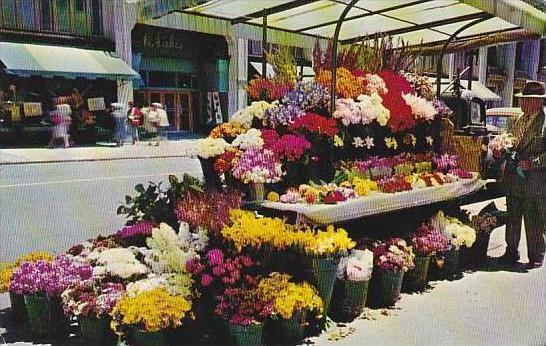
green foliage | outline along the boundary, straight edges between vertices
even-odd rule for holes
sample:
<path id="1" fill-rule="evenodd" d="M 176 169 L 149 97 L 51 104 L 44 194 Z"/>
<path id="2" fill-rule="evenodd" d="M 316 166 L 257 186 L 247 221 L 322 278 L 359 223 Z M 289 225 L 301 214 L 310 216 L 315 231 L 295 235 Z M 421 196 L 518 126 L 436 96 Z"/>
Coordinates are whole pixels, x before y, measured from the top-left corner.
<path id="1" fill-rule="evenodd" d="M 132 196 L 125 196 L 125 204 L 118 207 L 117 212 L 118 215 L 125 215 L 128 220 L 126 224 L 133 224 L 139 221 L 150 221 L 158 224 L 164 222 L 176 228 L 177 226 L 177 220 L 174 211 L 174 207 L 177 200 L 186 194 L 190 190 L 203 192 L 203 183 L 196 178 L 185 173 L 181 181 L 174 175 L 169 176 L 170 187 L 167 189 L 162 188 L 162 183 L 149 182 L 146 188 L 142 183 L 135 186 L 136 195 Z"/>
<path id="2" fill-rule="evenodd" d="M 297 64 L 295 59 L 289 47 L 282 46 L 271 53 L 267 53 L 267 61 L 272 65 L 275 72 L 275 78 L 282 81 L 287 81 L 292 83 L 296 83 L 297 79 L 297 72 L 296 68 Z"/>

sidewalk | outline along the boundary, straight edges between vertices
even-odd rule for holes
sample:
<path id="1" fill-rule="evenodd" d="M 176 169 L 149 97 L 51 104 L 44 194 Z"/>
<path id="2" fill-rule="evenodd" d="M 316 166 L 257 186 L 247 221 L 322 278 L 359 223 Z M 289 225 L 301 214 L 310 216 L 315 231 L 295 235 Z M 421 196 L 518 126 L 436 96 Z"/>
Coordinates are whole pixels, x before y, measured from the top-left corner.
<path id="1" fill-rule="evenodd" d="M 47 149 L 0 149 L 0 165 L 66 162 L 91 161 L 105 161 L 114 160 L 137 159 L 177 157 L 187 156 L 189 145 L 193 140 L 181 140 L 177 141 L 163 141 L 159 147 L 148 145 L 148 142 L 141 142 L 135 145 L 127 144 L 120 147 L 111 146 L 95 147 L 82 147 Z"/>

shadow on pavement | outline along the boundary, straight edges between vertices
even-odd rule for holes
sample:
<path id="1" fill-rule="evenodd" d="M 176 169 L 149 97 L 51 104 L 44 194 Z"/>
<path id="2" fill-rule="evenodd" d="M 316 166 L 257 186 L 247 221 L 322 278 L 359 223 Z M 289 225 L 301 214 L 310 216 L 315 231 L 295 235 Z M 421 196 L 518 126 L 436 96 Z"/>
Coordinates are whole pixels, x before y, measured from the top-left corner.
<path id="1" fill-rule="evenodd" d="M 499 260 L 495 258 L 489 257 L 485 262 L 481 263 L 476 266 L 471 266 L 465 270 L 466 273 L 479 272 L 479 271 L 486 272 L 499 272 L 503 271 L 505 272 L 524 273 L 528 273 L 527 265 L 519 262 L 515 264 L 508 264 L 500 262 Z"/>

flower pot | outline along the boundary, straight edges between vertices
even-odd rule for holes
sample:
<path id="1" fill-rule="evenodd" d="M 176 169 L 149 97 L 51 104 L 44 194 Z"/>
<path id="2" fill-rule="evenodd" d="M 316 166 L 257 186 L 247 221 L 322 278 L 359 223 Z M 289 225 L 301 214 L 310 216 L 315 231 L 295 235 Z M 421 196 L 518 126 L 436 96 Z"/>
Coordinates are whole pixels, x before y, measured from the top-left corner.
<path id="1" fill-rule="evenodd" d="M 411 270 L 404 274 L 403 282 L 403 286 L 404 290 L 413 291 L 417 291 L 425 289 L 427 282 L 428 272 L 430 264 L 431 256 L 417 256 L 414 261 L 415 267 Z"/>
<path id="2" fill-rule="evenodd" d="M 168 345 L 167 337 L 167 333 L 164 329 L 156 332 L 147 332 L 139 330 L 136 328 L 131 328 L 131 339 L 132 343 L 136 346 L 164 346 Z"/>
<path id="3" fill-rule="evenodd" d="M 304 339 L 306 323 L 307 311 L 296 311 L 290 319 L 282 319 L 271 321 L 274 326 L 273 331 L 275 331 L 276 339 L 277 343 L 279 341 L 294 343 L 299 343 Z"/>
<path id="4" fill-rule="evenodd" d="M 399 271 L 389 270 L 374 270 L 370 283 L 370 299 L 368 300 L 371 307 L 380 308 L 393 306 L 399 298 L 402 286 L 404 272 L 400 270 Z"/>
<path id="5" fill-rule="evenodd" d="M 249 196 L 250 201 L 255 202 L 263 202 L 265 198 L 265 185 L 262 183 L 250 183 L 249 186 L 250 193 Z"/>
<path id="6" fill-rule="evenodd" d="M 82 338 L 86 340 L 86 342 L 97 344 L 113 344 L 116 338 L 115 335 L 111 329 L 110 326 L 111 319 L 108 317 L 104 317 L 98 318 L 95 316 L 81 317 L 81 315 L 78 319 L 78 323 L 80 331 Z"/>
<path id="7" fill-rule="evenodd" d="M 453 279 L 459 275 L 460 273 L 459 267 L 460 249 L 451 248 L 453 249 L 441 254 L 433 261 L 434 265 L 431 266 L 431 277 L 441 280 L 444 279 Z"/>
<path id="8" fill-rule="evenodd" d="M 263 324 L 239 325 L 229 323 L 229 328 L 230 334 L 234 345 L 238 346 L 249 345 L 262 345 Z"/>
<path id="9" fill-rule="evenodd" d="M 22 322 L 26 320 L 27 316 L 27 312 L 24 297 L 23 295 L 17 294 L 13 292 L 9 292 L 10 303 L 11 305 L 11 310 L 13 318 L 18 322 Z"/>
<path id="10" fill-rule="evenodd" d="M 214 165 L 215 159 L 211 158 L 207 159 L 199 158 L 201 165 L 203 173 L 205 183 L 207 188 L 212 189 L 218 190 L 222 189 L 222 183 L 219 176 L 215 170 Z"/>
<path id="11" fill-rule="evenodd" d="M 52 299 L 40 294 L 36 294 L 32 295 L 26 295 L 24 296 L 27 312 L 29 329 L 34 336 L 39 337 L 51 337 L 68 333 L 68 320 L 64 315 L 61 303 L 59 299 Z"/>
<path id="12" fill-rule="evenodd" d="M 330 303 L 336 278 L 337 267 L 339 263 L 339 258 L 325 257 L 310 257 L 309 260 L 312 277 L 312 281 L 323 301 L 325 316 L 329 309 Z"/>
<path id="13" fill-rule="evenodd" d="M 334 320 L 342 322 L 347 322 L 351 321 L 360 315 L 363 311 L 366 301 L 368 293 L 369 280 L 359 281 L 353 281 L 337 279 L 334 288 L 331 307 L 330 308 L 330 315 Z"/>

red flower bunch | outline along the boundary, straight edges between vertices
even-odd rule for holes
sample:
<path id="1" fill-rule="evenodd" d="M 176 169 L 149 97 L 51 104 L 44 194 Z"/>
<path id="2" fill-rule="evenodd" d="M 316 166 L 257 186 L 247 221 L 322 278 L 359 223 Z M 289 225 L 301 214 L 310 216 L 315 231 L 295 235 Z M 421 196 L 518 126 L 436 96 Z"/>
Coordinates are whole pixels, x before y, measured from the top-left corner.
<path id="1" fill-rule="evenodd" d="M 324 117 L 314 113 L 308 112 L 301 117 L 296 119 L 289 127 L 289 131 L 300 132 L 305 132 L 314 133 L 331 138 L 332 138 L 339 133 L 339 130 L 334 119 Z"/>
<path id="2" fill-rule="evenodd" d="M 248 83 L 247 90 L 249 97 L 253 100 L 259 100 L 270 101 L 282 99 L 287 93 L 293 89 L 293 85 L 291 82 L 278 80 L 274 78 L 266 78 L 258 77 L 253 79 Z"/>
<path id="3" fill-rule="evenodd" d="M 326 195 L 323 200 L 323 203 L 328 204 L 335 204 L 338 202 L 342 202 L 347 200 L 347 199 L 343 194 L 341 191 L 329 191 Z"/>
<path id="4" fill-rule="evenodd" d="M 393 132 L 401 132 L 413 128 L 416 124 L 415 120 L 412 114 L 412 110 L 410 106 L 405 103 L 407 102 L 403 99 L 402 94 L 414 93 L 413 92 L 411 85 L 404 77 L 393 71 L 385 70 L 377 74 L 385 81 L 389 93 L 382 94 L 383 104 L 390 112 L 390 117 L 388 125 Z"/>
<path id="5" fill-rule="evenodd" d="M 273 302 L 263 300 L 262 298 L 256 289 L 227 288 L 222 295 L 218 296 L 217 298 L 219 302 L 215 309 L 215 313 L 222 318 L 232 324 L 241 325 L 250 325 L 257 322 L 263 322 L 272 314 L 273 308 Z"/>
<path id="6" fill-rule="evenodd" d="M 405 176 L 392 176 L 394 177 L 389 177 L 378 180 L 377 183 L 380 190 L 385 193 L 393 193 L 412 190 L 412 185 L 408 181 Z"/>
<path id="7" fill-rule="evenodd" d="M 240 193 L 236 191 L 219 192 L 215 191 L 199 192 L 195 191 L 186 193 L 177 203 L 175 210 L 176 215 L 178 220 L 186 222 L 193 228 L 202 227 L 213 233 L 220 232 L 224 225 L 228 224 L 230 217 L 228 212 L 232 209 L 236 209 L 240 207 L 242 198 Z"/>
<path id="8" fill-rule="evenodd" d="M 277 132 L 273 129 L 263 128 L 265 129 L 261 129 L 261 136 L 264 142 L 264 147 L 267 148 L 272 149 L 275 145 L 278 140 L 279 140 L 279 136 Z"/>
<path id="9" fill-rule="evenodd" d="M 386 240 L 378 242 L 373 246 L 372 250 L 374 254 L 374 265 L 381 270 L 394 271 L 401 271 L 406 272 L 415 267 L 414 260 L 414 254 L 411 247 L 406 242 L 406 241 L 400 238 L 390 238 Z"/>
<path id="10" fill-rule="evenodd" d="M 235 149 L 228 149 L 215 160 L 214 167 L 215 171 L 221 174 L 232 169 L 234 161 L 238 156 L 239 155 L 239 151 Z"/>
<path id="11" fill-rule="evenodd" d="M 239 255 L 233 258 L 226 257 L 223 251 L 219 249 L 210 249 L 207 253 L 204 259 L 201 261 L 195 258 L 186 262 L 186 268 L 189 273 L 196 277 L 201 286 L 214 292 L 221 292 L 227 287 L 242 286 L 251 287 L 255 287 L 257 283 L 257 278 L 249 274 L 256 267 L 256 263 L 247 255 Z"/>
<path id="12" fill-rule="evenodd" d="M 300 159 L 304 155 L 305 151 L 311 148 L 311 143 L 305 139 L 305 137 L 298 135 L 287 134 L 279 138 L 270 148 L 279 158 L 294 162 Z"/>
<path id="13" fill-rule="evenodd" d="M 422 256 L 430 256 L 435 254 L 441 252 L 447 251 L 449 247 L 449 243 L 447 238 L 444 233 L 433 227 L 428 226 L 423 224 L 419 227 L 411 237 L 411 243 L 413 250 L 417 255 Z"/>

